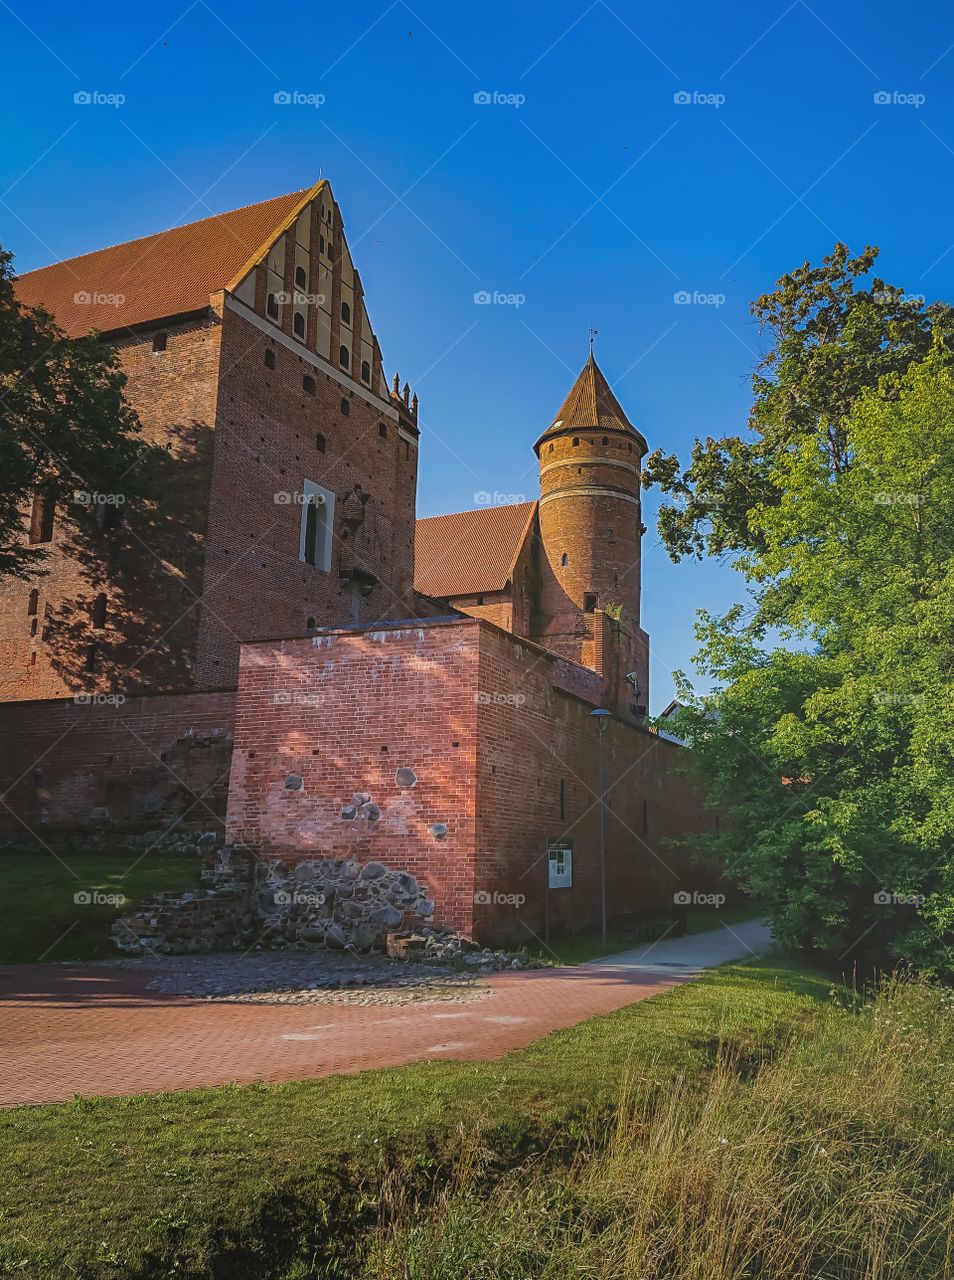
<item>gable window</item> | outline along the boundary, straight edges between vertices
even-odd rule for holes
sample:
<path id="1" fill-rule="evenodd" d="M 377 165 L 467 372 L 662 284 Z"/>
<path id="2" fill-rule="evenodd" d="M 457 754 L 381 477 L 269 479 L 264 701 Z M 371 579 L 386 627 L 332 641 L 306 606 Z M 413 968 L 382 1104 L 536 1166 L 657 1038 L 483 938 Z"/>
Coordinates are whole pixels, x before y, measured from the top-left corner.
<path id="1" fill-rule="evenodd" d="M 297 266 L 295 272 L 295 283 L 297 288 L 305 289 L 307 285 L 307 275 L 304 266 Z"/>
<path id="2" fill-rule="evenodd" d="M 362 362 L 361 369 L 361 377 L 364 382 L 370 383 L 371 379 L 371 366 L 369 361 L 366 360 Z"/>
<path id="3" fill-rule="evenodd" d="M 34 495 L 29 532 L 29 543 L 42 543 L 51 541 L 53 536 L 55 505 L 52 494 L 46 490 L 37 490 Z"/>
<path id="4" fill-rule="evenodd" d="M 347 301 L 342 301 L 341 306 L 341 318 L 344 323 L 349 324 L 351 323 L 351 310 L 350 305 Z"/>
<path id="5" fill-rule="evenodd" d="M 330 571 L 331 564 L 333 520 L 335 499 L 333 493 L 306 479 L 303 483 L 303 500 L 300 531 L 299 560 L 323 571 Z"/>
<path id="6" fill-rule="evenodd" d="M 595 611 L 597 607 L 598 599 L 597 594 L 590 592 L 585 592 L 583 598 L 583 611 L 587 613 L 591 613 Z"/>
<path id="7" fill-rule="evenodd" d="M 344 368 L 348 368 L 350 364 L 350 354 L 347 346 L 341 345 L 339 349 L 339 363 Z"/>
<path id="8" fill-rule="evenodd" d="M 300 311 L 296 311 L 293 318 L 293 331 L 295 336 L 302 339 L 305 338 L 306 327 L 304 314 Z"/>
<path id="9" fill-rule="evenodd" d="M 266 307 L 266 313 L 269 318 L 273 320 L 278 321 L 280 317 L 280 308 L 276 293 L 269 293 L 267 298 Z"/>

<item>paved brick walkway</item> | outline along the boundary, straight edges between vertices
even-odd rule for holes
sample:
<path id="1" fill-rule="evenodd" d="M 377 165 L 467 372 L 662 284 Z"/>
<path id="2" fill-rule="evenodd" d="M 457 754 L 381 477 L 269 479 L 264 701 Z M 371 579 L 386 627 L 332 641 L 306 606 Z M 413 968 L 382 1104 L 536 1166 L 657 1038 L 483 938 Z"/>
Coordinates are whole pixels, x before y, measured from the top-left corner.
<path id="1" fill-rule="evenodd" d="M 635 953 L 596 965 L 489 975 L 492 996 L 471 1003 L 388 1006 L 283 1005 L 212 1002 L 145 991 L 150 974 L 117 969 L 50 966 L 9 966 L 0 970 L 0 1105 L 57 1102 L 81 1095 L 114 1095 L 181 1090 L 232 1082 L 293 1081 L 429 1059 L 495 1059 L 549 1033 L 657 994 L 692 976 L 691 969 L 680 973 L 648 968 Z"/>

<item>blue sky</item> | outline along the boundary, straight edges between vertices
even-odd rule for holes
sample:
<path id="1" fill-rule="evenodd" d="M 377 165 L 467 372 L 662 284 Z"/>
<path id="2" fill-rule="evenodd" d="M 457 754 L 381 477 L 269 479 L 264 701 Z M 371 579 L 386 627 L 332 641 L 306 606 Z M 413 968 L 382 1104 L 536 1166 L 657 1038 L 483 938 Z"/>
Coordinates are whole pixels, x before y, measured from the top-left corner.
<path id="1" fill-rule="evenodd" d="M 480 6 L 382 0 L 362 6 L 272 6 L 187 0 L 165 5 L 31 5 L 13 0 L 0 6 L 0 35 L 6 63 L 0 91 L 4 146 L 0 166 L 0 238 L 22 270 L 308 185 L 320 174 L 332 180 L 389 370 L 397 369 L 421 395 L 423 440 L 419 514 L 473 507 L 477 493 L 534 497 L 538 491 L 532 441 L 549 422 L 586 356 L 587 330 L 597 328 L 597 357 L 631 418 L 651 443 L 686 455 L 694 437 L 744 430 L 751 372 L 762 343 L 748 313 L 749 302 L 804 259 L 819 260 L 837 239 L 881 245 L 881 275 L 915 293 L 951 298 L 954 272 L 954 11 L 940 4 L 752 2 L 666 6 L 582 0 L 516 5 L 487 0 Z M 653 709 L 672 696 L 671 670 L 690 667 L 695 609 L 725 609 L 744 589 L 732 570 L 713 563 L 671 565 L 656 543 L 653 496 L 646 503 L 643 620 L 653 639 Z M 73 102 L 83 92 L 125 98 L 121 105 Z M 476 304 L 478 292 L 500 295 L 502 302 Z M 276 104 L 277 93 L 311 100 Z"/>

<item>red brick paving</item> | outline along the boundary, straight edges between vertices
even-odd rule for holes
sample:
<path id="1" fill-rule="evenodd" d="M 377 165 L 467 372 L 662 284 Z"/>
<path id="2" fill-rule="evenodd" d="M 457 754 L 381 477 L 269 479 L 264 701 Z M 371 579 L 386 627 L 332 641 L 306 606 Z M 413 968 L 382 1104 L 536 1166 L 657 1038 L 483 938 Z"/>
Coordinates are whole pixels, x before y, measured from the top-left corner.
<path id="1" fill-rule="evenodd" d="M 489 975 L 492 996 L 468 1003 L 426 1003 L 398 1006 L 277 1005 L 206 1001 L 145 991 L 150 974 L 124 970 L 36 965 L 0 969 L 0 1106 L 57 1102 L 76 1095 L 115 1095 L 182 1090 L 228 1083 L 295 1081 L 431 1059 L 490 1060 L 550 1033 L 665 991 L 682 979 L 666 974 L 592 966 Z"/>

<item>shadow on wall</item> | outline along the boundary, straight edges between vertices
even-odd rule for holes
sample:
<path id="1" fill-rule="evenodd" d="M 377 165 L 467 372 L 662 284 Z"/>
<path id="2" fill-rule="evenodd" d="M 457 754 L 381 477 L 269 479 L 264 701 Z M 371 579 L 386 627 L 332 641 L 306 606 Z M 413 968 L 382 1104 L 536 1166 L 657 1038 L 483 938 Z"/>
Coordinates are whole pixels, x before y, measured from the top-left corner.
<path id="1" fill-rule="evenodd" d="M 46 607 L 41 630 L 51 666 L 71 691 L 91 693 L 115 691 L 157 693 L 187 687 L 193 677 L 198 606 L 202 587 L 205 525 L 212 450 L 212 431 L 206 424 L 195 422 L 174 429 L 168 446 L 153 450 L 148 459 L 151 499 L 127 505 L 122 494 L 77 494 L 68 511 L 70 534 L 61 545 L 62 555 L 79 569 L 64 576 L 83 580 L 84 588 Z"/>

